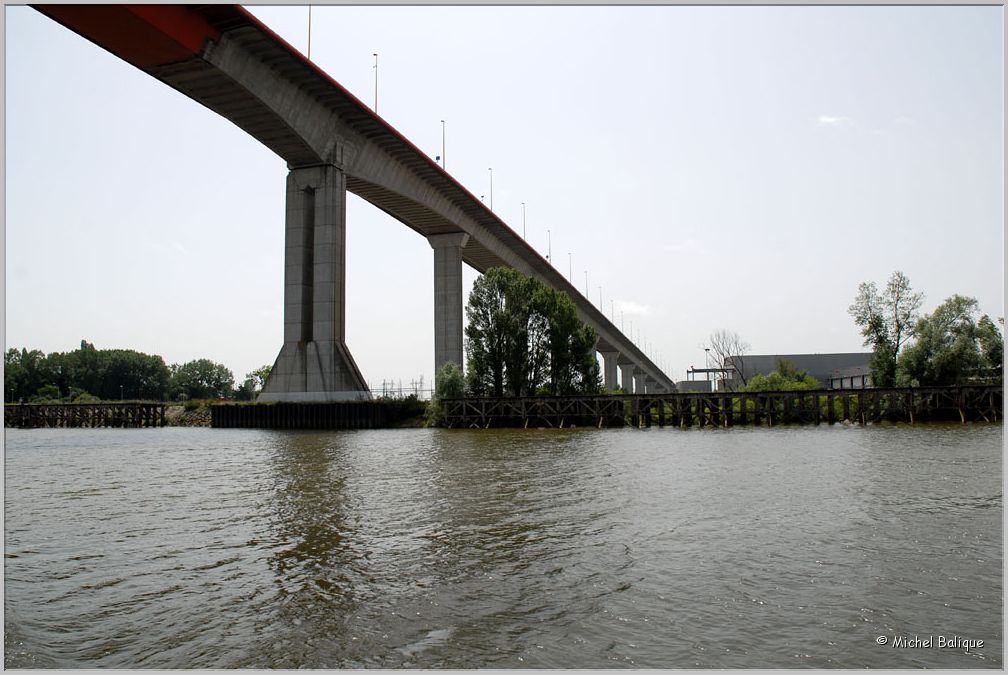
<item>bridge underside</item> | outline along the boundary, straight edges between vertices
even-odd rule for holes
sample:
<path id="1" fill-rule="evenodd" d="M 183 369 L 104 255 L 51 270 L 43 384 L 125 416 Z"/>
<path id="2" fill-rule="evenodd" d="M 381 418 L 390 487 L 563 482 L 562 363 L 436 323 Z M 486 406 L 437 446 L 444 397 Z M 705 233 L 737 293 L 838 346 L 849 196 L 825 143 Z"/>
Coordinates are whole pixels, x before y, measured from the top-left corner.
<path id="1" fill-rule="evenodd" d="M 674 390 L 674 383 L 602 313 L 547 261 L 478 199 L 374 112 L 238 5 L 37 5 L 36 9 L 236 124 L 285 160 L 289 168 L 285 240 L 284 342 L 260 400 L 338 400 L 369 397 L 366 384 L 345 343 L 344 287 L 345 193 L 351 191 L 427 238 L 433 248 L 435 369 L 450 361 L 462 364 L 462 321 L 461 262 L 483 272 L 494 266 L 508 266 L 566 292 L 573 299 L 580 318 L 594 328 L 599 336 L 598 351 L 605 354 L 605 387 L 616 390 L 618 368 L 624 391 Z"/>

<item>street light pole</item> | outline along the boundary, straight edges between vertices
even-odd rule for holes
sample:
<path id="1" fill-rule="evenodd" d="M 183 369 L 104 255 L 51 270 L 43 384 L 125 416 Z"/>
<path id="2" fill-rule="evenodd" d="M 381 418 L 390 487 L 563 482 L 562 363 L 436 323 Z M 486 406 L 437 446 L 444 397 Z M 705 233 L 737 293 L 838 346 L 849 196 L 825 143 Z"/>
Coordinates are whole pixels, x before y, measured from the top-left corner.
<path id="1" fill-rule="evenodd" d="M 523 215 L 523 240 L 527 239 L 526 238 L 526 206 L 524 202 L 521 203 Z"/>
<path id="2" fill-rule="evenodd" d="M 378 111 L 378 53 L 372 53 L 375 59 L 375 63 L 373 67 L 375 71 L 375 81 L 374 104 L 374 110 L 377 115 Z"/>
<path id="3" fill-rule="evenodd" d="M 599 309 L 604 312 L 603 308 L 602 295 L 602 288 L 603 287 L 599 286 Z"/>
<path id="4" fill-rule="evenodd" d="M 442 129 L 442 156 L 441 154 L 442 162 L 442 169 L 446 170 L 445 145 L 445 120 L 441 119 Z"/>
<path id="5" fill-rule="evenodd" d="M 585 275 L 585 290 L 586 288 L 585 294 L 585 298 L 588 299 L 588 272 L 586 269 L 584 273 Z"/>
<path id="6" fill-rule="evenodd" d="M 571 256 L 572 256 L 571 252 L 568 253 L 569 259 L 569 282 L 573 283 L 572 282 L 572 260 Z"/>
<path id="7" fill-rule="evenodd" d="M 490 197 L 490 210 L 493 211 L 493 179 L 492 168 L 488 168 L 490 179 L 490 189 L 489 193 Z"/>
<path id="8" fill-rule="evenodd" d="M 308 10 L 308 33 L 307 56 L 308 60 L 310 60 L 311 46 L 311 13 L 312 7 L 309 3 Z"/>
<path id="9" fill-rule="evenodd" d="M 547 231 L 548 235 L 548 250 L 547 259 L 552 265 L 551 252 L 551 231 L 548 227 Z"/>

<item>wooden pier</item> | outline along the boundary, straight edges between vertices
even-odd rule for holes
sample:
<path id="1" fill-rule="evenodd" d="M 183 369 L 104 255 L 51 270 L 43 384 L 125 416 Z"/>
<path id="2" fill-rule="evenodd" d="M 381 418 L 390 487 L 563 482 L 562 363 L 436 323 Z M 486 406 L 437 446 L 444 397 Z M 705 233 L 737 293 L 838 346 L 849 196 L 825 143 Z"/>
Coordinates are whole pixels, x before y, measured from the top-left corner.
<path id="1" fill-rule="evenodd" d="M 15 428 L 98 428 L 102 427 L 123 428 L 140 428 L 165 426 L 165 403 L 127 403 L 50 404 L 4 404 L 4 426 Z"/>
<path id="2" fill-rule="evenodd" d="M 914 423 L 928 421 L 997 422 L 1002 420 L 1003 385 L 793 391 L 783 392 L 717 392 L 571 397 L 477 398 L 443 400 L 443 424 L 450 428 L 546 427 L 551 428 L 577 427 L 668 426 L 681 428 L 726 427 L 743 425 L 816 424 L 854 423 L 862 425 L 884 421 Z"/>

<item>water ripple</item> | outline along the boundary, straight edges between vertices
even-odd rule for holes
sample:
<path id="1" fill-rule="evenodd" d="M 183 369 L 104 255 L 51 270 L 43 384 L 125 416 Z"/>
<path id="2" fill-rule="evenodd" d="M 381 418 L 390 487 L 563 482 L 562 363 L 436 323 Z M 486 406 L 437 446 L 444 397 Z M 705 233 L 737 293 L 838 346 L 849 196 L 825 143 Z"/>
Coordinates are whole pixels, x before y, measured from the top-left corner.
<path id="1" fill-rule="evenodd" d="M 1001 426 L 839 429 L 635 430 L 372 431 L 325 433 L 188 429 L 6 431 L 5 665 L 9 667 L 289 668 L 686 667 L 1002 667 Z M 875 637 L 943 633 L 985 640 L 984 649 L 904 650 L 880 647 Z"/>

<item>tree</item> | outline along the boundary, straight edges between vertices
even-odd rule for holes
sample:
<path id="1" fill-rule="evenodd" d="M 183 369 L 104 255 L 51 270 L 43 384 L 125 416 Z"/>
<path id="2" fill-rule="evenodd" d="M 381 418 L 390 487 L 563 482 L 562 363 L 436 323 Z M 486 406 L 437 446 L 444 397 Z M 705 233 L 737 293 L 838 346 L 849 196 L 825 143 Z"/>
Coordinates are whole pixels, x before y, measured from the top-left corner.
<path id="1" fill-rule="evenodd" d="M 190 399 L 219 398 L 225 398 L 231 395 L 234 384 L 233 374 L 224 366 L 206 359 L 198 359 L 181 365 L 175 364 L 171 365 L 172 379 L 172 390 L 177 395 L 181 394 Z"/>
<path id="2" fill-rule="evenodd" d="M 714 353 L 716 362 L 719 367 L 732 365 L 739 376 L 743 387 L 747 384 L 744 368 L 744 357 L 750 349 L 750 345 L 741 339 L 737 332 L 721 329 L 709 335 L 708 348 Z M 734 388 L 734 381 L 725 379 L 727 386 Z"/>
<path id="3" fill-rule="evenodd" d="M 268 379 L 272 369 L 272 365 L 266 364 L 246 375 L 246 378 L 250 378 L 254 379 L 256 391 L 261 391 Z"/>
<path id="4" fill-rule="evenodd" d="M 866 346 L 871 346 L 873 350 L 870 372 L 875 386 L 891 386 L 895 383 L 898 357 L 904 344 L 914 333 L 918 312 L 923 301 L 923 294 L 912 292 L 908 278 L 900 271 L 895 271 L 888 281 L 884 292 L 880 293 L 874 282 L 864 282 L 859 285 L 857 296 L 848 311 L 860 328 Z"/>
<path id="5" fill-rule="evenodd" d="M 508 302 L 509 293 L 518 280 L 518 273 L 508 268 L 492 268 L 474 282 L 467 304 L 468 322 L 465 331 L 467 360 L 468 364 L 467 387 L 476 397 L 489 395 L 499 397 L 504 396 L 504 378 L 507 355 L 506 343 L 514 329 L 509 323 L 513 310 L 514 299 Z"/>
<path id="6" fill-rule="evenodd" d="M 21 362 L 21 352 L 14 348 L 9 348 L 5 354 L 4 379 L 4 400 L 9 403 L 15 402 L 23 398 L 27 382 L 27 373 L 25 368 Z"/>
<path id="7" fill-rule="evenodd" d="M 435 389 L 431 399 L 426 408 L 425 417 L 427 426 L 437 426 L 441 421 L 443 414 L 442 399 L 449 398 L 459 398 L 464 395 L 465 381 L 461 367 L 453 362 L 449 362 L 442 366 L 435 378 Z"/>
<path id="8" fill-rule="evenodd" d="M 239 400 L 253 400 L 262 389 L 270 374 L 272 366 L 265 365 L 246 374 L 245 379 L 242 384 L 235 391 L 235 397 Z"/>
<path id="9" fill-rule="evenodd" d="M 780 360 L 777 364 L 777 368 L 772 372 L 766 375 L 759 373 L 750 378 L 747 384 L 741 387 L 741 391 L 789 391 L 814 390 L 820 387 L 819 383 L 815 378 L 803 371 L 798 369 L 789 360 Z"/>
<path id="10" fill-rule="evenodd" d="M 598 392 L 599 388 L 599 367 L 594 355 L 596 336 L 593 330 L 578 319 L 575 306 L 568 296 L 510 268 L 497 267 L 489 270 L 475 282 L 467 304 L 468 323 L 465 330 L 468 371 L 466 378 L 468 393 L 477 396 L 518 396 L 546 393 L 557 395 Z"/>
<path id="11" fill-rule="evenodd" d="M 1000 371 L 1003 367 L 1004 349 L 1003 335 L 988 315 L 984 314 L 977 323 L 977 333 L 981 355 L 988 368 Z"/>
<path id="12" fill-rule="evenodd" d="M 50 371 L 46 359 L 46 355 L 40 350 L 15 349 L 11 348 L 5 354 L 5 372 L 4 393 L 6 402 L 14 402 L 23 399 L 27 400 L 35 396 L 40 388 L 48 384 L 52 384 Z"/>
<path id="13" fill-rule="evenodd" d="M 978 322 L 973 319 L 978 310 L 978 302 L 973 298 L 953 295 L 942 303 L 932 314 L 923 316 L 915 325 L 916 341 L 900 355 L 897 384 L 902 386 L 925 385 L 948 385 L 964 383 L 972 379 L 985 377 L 990 370 L 1000 370 L 1003 359 L 1003 340 L 999 330 L 986 315 Z"/>

